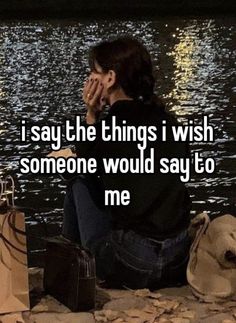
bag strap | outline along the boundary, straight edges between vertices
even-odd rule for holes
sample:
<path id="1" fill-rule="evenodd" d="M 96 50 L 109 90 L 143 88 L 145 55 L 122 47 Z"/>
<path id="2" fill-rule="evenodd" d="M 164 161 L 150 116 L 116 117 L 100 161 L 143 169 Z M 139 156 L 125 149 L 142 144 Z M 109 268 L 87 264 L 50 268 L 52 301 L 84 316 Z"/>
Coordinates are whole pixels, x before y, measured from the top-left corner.
<path id="1" fill-rule="evenodd" d="M 205 233 L 209 225 L 210 221 L 210 219 L 207 213 L 203 212 L 204 213 L 199 214 L 191 221 L 193 225 L 198 227 L 198 229 L 194 240 L 192 244 L 190 249 L 190 253 L 192 253 L 196 252 L 197 249 L 200 241 L 202 237 Z"/>
<path id="2" fill-rule="evenodd" d="M 26 236 L 26 232 L 17 228 L 13 222 L 15 221 L 13 220 L 12 222 L 11 220 L 13 216 L 15 219 L 16 214 L 15 216 L 15 210 L 14 210 L 11 212 L 10 213 L 8 217 L 8 223 L 10 228 L 15 232 L 24 236 Z"/>
<path id="3" fill-rule="evenodd" d="M 6 198 L 3 198 L 4 194 L 5 196 L 4 192 L 5 188 L 4 182 L 0 177 L 0 184 L 1 188 L 0 195 L 0 206 L 4 206 L 4 205 L 6 202 Z"/>
<path id="4" fill-rule="evenodd" d="M 4 190 L 4 186 L 3 181 L 1 178 L 0 180 L 1 189 L 0 194 L 0 202 L 2 199 L 3 194 Z"/>
<path id="5" fill-rule="evenodd" d="M 4 226 L 6 221 L 6 217 L 11 217 L 12 213 L 11 211 L 10 213 L 6 215 L 3 221 L 2 226 L 2 232 L 0 232 L 0 239 L 2 239 L 4 243 L 10 246 L 17 251 L 24 254 L 27 254 L 27 252 L 13 245 L 2 233 L 4 229 Z"/>
<path id="6" fill-rule="evenodd" d="M 1 197 L 6 196 L 4 200 L 2 200 L 6 205 L 7 207 L 11 207 L 13 211 L 18 210 L 24 212 L 24 209 L 28 209 L 33 211 L 37 211 L 36 209 L 27 207 L 21 207 L 15 206 L 15 183 L 13 178 L 10 174 L 4 178 L 4 180 L 0 179 L 1 188 L 0 195 L 0 207 L 1 205 Z M 35 216 L 31 214 L 31 217 L 42 226 L 46 236 L 48 236 L 47 224 L 43 217 L 41 217 L 41 221 Z M 12 217 L 8 217 L 8 223 L 11 229 L 17 233 L 25 236 L 26 235 L 25 231 L 20 230 L 16 228 L 12 220 Z M 39 240 L 45 240 L 40 236 L 34 235 L 28 233 L 27 235 Z M 8 195 L 11 195 L 11 200 L 9 200 Z"/>
<path id="7" fill-rule="evenodd" d="M 22 250 L 19 248 L 15 246 L 0 232 L 0 239 L 2 239 L 3 243 L 4 244 L 6 249 L 8 249 L 8 250 L 11 255 L 16 261 L 20 263 L 26 267 L 27 267 L 27 263 L 21 262 L 18 258 L 17 256 L 12 253 L 11 248 L 27 256 L 27 251 Z M 0 259 L 4 266 L 9 270 L 11 270 L 11 266 L 10 268 L 7 263 L 4 261 L 2 252 L 0 249 Z M 6 220 L 6 216 L 8 219 L 10 215 L 11 217 L 11 213 L 8 213 L 3 220 L 2 226 L 2 230 L 3 230 Z"/>
<path id="8" fill-rule="evenodd" d="M 8 206 L 12 206 L 14 209 L 15 205 L 15 183 L 13 177 L 11 175 L 7 175 L 4 180 L 5 185 L 4 190 L 4 191 L 6 194 L 7 204 Z M 11 194 L 11 204 L 8 198 L 8 194 Z M 10 190 L 8 190 L 8 187 L 9 181 L 11 185 L 10 186 Z"/>
<path id="9" fill-rule="evenodd" d="M 27 252 L 23 250 L 22 250 L 19 248 L 15 246 L 7 239 L 6 239 L 2 233 L 0 233 L 0 237 L 4 242 L 5 243 L 7 244 L 17 251 L 24 254 L 27 254 Z"/>

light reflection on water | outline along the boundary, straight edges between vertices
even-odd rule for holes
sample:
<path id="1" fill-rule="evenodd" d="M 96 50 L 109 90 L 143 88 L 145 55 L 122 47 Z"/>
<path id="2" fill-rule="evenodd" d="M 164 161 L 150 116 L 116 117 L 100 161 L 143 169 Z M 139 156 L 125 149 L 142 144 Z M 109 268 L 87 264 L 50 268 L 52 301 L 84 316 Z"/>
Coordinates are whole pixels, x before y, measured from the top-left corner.
<path id="1" fill-rule="evenodd" d="M 208 115 L 211 123 L 215 128 L 215 143 L 197 143 L 192 145 L 193 151 L 201 151 L 205 157 L 215 157 L 217 164 L 217 171 L 213 174 L 194 175 L 188 184 L 193 202 L 193 213 L 205 210 L 214 216 L 228 212 L 235 213 L 236 195 L 236 155 L 235 68 L 236 55 L 234 39 L 236 30 L 234 18 L 199 19 L 165 18 L 158 21 L 97 21 L 77 22 L 72 21 L 30 22 L 9 22 L 0 24 L 0 142 L 1 155 L 0 175 L 12 171 L 17 176 L 18 186 L 18 204 L 35 208 L 40 213 L 44 214 L 47 220 L 60 221 L 65 185 L 58 177 L 47 177 L 27 175 L 21 175 L 18 170 L 18 163 L 20 156 L 38 156 L 47 152 L 48 146 L 41 147 L 32 143 L 19 146 L 19 122 L 22 117 L 30 121 L 43 123 L 54 122 L 60 123 L 65 116 L 85 112 L 81 98 L 81 88 L 87 72 L 87 52 L 89 47 L 96 42 L 114 35 L 129 33 L 142 39 L 150 51 L 156 66 L 157 86 L 157 93 L 165 98 L 169 110 L 175 113 L 180 121 L 184 123 L 191 117 L 200 122 L 203 114 Z"/>

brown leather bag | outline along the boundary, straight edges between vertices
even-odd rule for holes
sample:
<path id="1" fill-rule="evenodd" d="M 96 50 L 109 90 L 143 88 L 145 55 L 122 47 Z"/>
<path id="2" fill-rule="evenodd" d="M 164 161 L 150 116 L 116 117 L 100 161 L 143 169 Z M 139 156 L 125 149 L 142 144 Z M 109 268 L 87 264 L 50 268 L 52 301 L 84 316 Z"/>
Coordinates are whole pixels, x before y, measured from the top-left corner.
<path id="1" fill-rule="evenodd" d="M 44 276 L 44 288 L 46 292 L 51 295 L 66 306 L 73 312 L 90 310 L 95 307 L 95 291 L 96 283 L 95 260 L 93 255 L 89 251 L 82 248 L 77 244 L 71 242 L 61 237 L 55 237 L 46 239 L 46 252 Z"/>

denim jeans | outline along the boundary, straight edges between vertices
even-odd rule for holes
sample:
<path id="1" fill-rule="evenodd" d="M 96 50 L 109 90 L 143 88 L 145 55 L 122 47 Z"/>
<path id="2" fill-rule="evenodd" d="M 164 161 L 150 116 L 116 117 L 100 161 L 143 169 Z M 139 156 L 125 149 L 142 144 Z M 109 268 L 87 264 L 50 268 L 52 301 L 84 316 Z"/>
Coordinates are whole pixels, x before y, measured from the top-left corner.
<path id="1" fill-rule="evenodd" d="M 99 197 L 99 187 L 92 181 L 90 176 L 80 176 L 68 184 L 67 192 L 64 203 L 64 211 L 63 234 L 66 238 L 79 243 L 84 247 L 89 249 L 95 254 L 97 275 L 100 279 L 104 280 L 106 287 L 120 288 L 125 286 L 131 288 L 148 288 L 153 289 L 185 283 L 185 275 L 191 241 L 186 230 L 182 232 L 174 238 L 161 241 L 142 236 L 131 230 L 112 230 L 112 219 L 111 215 L 107 209 L 101 207 L 101 193 Z"/>

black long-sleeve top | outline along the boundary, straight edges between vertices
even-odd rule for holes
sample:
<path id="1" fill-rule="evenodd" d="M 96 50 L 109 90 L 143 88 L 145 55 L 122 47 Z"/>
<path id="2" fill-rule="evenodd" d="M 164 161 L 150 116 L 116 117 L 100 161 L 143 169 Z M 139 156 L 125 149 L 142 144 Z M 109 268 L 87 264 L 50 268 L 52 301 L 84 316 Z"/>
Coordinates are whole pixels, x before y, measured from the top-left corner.
<path id="1" fill-rule="evenodd" d="M 98 166 L 97 174 L 91 176 L 94 180 L 94 185 L 96 185 L 97 193 L 95 200 L 100 201 L 100 206 L 104 207 L 104 190 L 117 190 L 122 191 L 127 189 L 130 193 L 130 204 L 126 206 L 111 206 L 110 209 L 113 220 L 114 229 L 123 229 L 132 230 L 142 235 L 158 239 L 166 239 L 174 236 L 189 226 L 191 204 L 188 192 L 185 186 L 181 181 L 178 174 L 162 174 L 159 170 L 159 161 L 161 157 L 172 158 L 184 158 L 189 157 L 188 145 L 184 142 L 175 142 L 170 131 L 172 125 L 177 125 L 176 120 L 162 109 L 154 105 L 146 105 L 140 101 L 132 100 L 119 100 L 113 104 L 105 118 L 106 124 L 111 126 L 112 122 L 112 117 L 116 115 L 116 123 L 122 125 L 125 119 L 127 125 L 142 126 L 156 126 L 158 130 L 157 134 L 158 140 L 151 142 L 150 140 L 146 149 L 147 157 L 149 157 L 150 148 L 154 147 L 155 163 L 155 172 L 152 174 L 143 173 L 143 174 L 120 173 L 114 174 L 104 172 L 102 158 L 137 158 L 141 154 L 137 147 L 137 142 L 124 142 L 103 141 L 101 138 L 101 120 L 95 124 L 97 135 L 95 141 L 89 142 L 78 142 L 76 147 L 78 157 L 96 158 Z M 167 140 L 162 143 L 160 130 L 162 125 L 162 120 L 166 120 L 167 130 Z"/>

